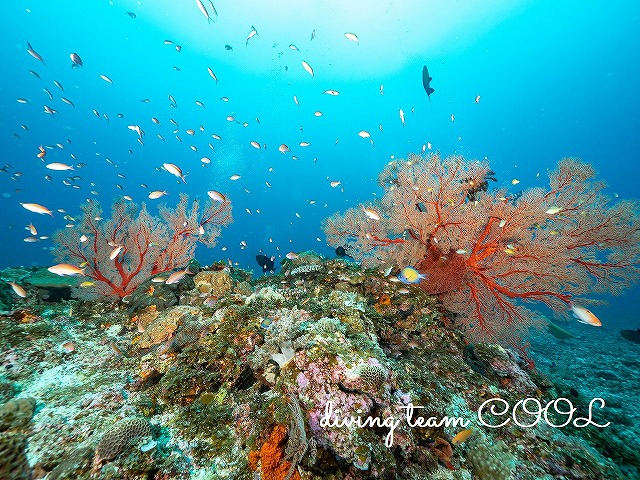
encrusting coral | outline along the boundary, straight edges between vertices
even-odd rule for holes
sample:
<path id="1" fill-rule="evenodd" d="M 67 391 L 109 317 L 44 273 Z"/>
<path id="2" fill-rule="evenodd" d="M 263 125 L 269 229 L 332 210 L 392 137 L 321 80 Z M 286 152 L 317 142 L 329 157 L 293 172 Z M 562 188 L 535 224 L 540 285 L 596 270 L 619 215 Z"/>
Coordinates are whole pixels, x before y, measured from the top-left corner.
<path id="1" fill-rule="evenodd" d="M 262 445 L 258 451 L 254 451 L 249 454 L 249 465 L 252 470 L 256 470 L 259 468 L 261 480 L 300 480 L 300 476 L 295 470 L 291 470 L 292 465 L 290 461 L 285 460 L 286 455 L 285 451 L 287 435 L 287 428 L 283 425 L 276 425 L 267 439 Z"/>

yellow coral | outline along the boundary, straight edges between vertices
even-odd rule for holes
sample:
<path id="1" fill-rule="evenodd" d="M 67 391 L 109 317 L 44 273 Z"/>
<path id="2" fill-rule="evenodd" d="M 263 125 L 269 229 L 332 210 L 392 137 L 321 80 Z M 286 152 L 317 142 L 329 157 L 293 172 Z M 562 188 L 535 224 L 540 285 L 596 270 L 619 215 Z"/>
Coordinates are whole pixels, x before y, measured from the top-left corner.
<path id="1" fill-rule="evenodd" d="M 220 298 L 230 291 L 232 287 L 232 281 L 227 270 L 221 270 L 219 271 L 201 271 L 193 278 L 196 285 L 196 289 L 202 294 L 205 294 L 216 298 Z"/>

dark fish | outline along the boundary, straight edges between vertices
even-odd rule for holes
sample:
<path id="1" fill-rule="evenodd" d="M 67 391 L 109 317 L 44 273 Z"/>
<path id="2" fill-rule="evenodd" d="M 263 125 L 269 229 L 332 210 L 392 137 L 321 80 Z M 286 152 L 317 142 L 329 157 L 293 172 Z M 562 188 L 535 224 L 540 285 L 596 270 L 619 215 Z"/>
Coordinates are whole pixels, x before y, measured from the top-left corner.
<path id="1" fill-rule="evenodd" d="M 336 255 L 339 257 L 345 257 L 352 258 L 352 259 L 354 258 L 349 255 L 348 256 L 347 250 L 342 246 L 338 246 L 335 250 Z"/>
<path id="2" fill-rule="evenodd" d="M 429 73 L 427 67 L 428 66 L 423 66 L 422 77 L 423 86 L 428 96 L 430 104 L 430 95 L 435 91 L 434 89 L 430 87 L 430 82 L 433 78 L 429 76 Z"/>
<path id="3" fill-rule="evenodd" d="M 135 13 L 130 11 L 125 13 L 127 13 L 127 16 L 128 14 L 131 18 L 135 18 L 137 17 Z"/>
<path id="4" fill-rule="evenodd" d="M 31 70 L 29 70 L 29 73 L 35 77 L 39 79 L 41 79 L 40 75 L 36 72 Z"/>
<path id="5" fill-rule="evenodd" d="M 636 330 L 624 330 L 620 331 L 620 335 L 627 340 L 635 343 L 639 343 L 640 345 L 640 328 Z"/>
<path id="6" fill-rule="evenodd" d="M 231 45 L 227 44 L 226 44 L 224 48 L 229 51 L 232 51 L 233 49 L 233 47 Z"/>
<path id="7" fill-rule="evenodd" d="M 274 263 L 275 257 L 269 257 L 263 254 L 258 254 L 260 255 L 256 255 L 256 261 L 262 268 L 263 273 L 269 272 L 273 272 L 275 270 Z"/>

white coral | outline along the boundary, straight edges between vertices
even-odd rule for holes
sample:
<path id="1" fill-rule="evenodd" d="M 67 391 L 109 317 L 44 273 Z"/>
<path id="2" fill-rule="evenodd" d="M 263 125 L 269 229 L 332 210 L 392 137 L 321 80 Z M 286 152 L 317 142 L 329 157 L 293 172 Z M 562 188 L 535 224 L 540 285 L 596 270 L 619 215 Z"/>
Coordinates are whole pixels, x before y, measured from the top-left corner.
<path id="1" fill-rule="evenodd" d="M 280 293 L 276 290 L 271 287 L 264 287 L 247 297 L 244 304 L 250 305 L 256 303 L 270 303 L 275 305 L 280 304 L 285 301 L 285 297 Z"/>
<path id="2" fill-rule="evenodd" d="M 272 354 L 271 357 L 272 360 L 276 361 L 281 369 L 287 364 L 294 358 L 295 352 L 290 341 L 284 343 L 279 346 L 281 353 Z"/>
<path id="3" fill-rule="evenodd" d="M 290 275 L 293 276 L 310 273 L 316 272 L 322 269 L 322 265 L 317 265 L 314 264 L 310 265 L 302 265 L 291 270 Z"/>

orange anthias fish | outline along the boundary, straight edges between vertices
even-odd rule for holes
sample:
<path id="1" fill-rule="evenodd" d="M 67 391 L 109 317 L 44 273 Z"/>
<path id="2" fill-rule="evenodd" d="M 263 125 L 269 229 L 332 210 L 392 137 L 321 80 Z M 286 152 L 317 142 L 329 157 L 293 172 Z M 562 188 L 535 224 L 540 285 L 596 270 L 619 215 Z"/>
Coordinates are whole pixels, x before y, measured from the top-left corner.
<path id="1" fill-rule="evenodd" d="M 464 430 L 463 430 L 458 433 L 452 438 L 451 443 L 455 445 L 461 443 L 465 441 L 470 437 L 473 432 L 473 429 L 466 429 Z"/>
<path id="2" fill-rule="evenodd" d="M 602 326 L 601 321 L 589 310 L 583 307 L 573 304 L 570 305 L 574 317 L 580 322 L 593 326 Z"/>

